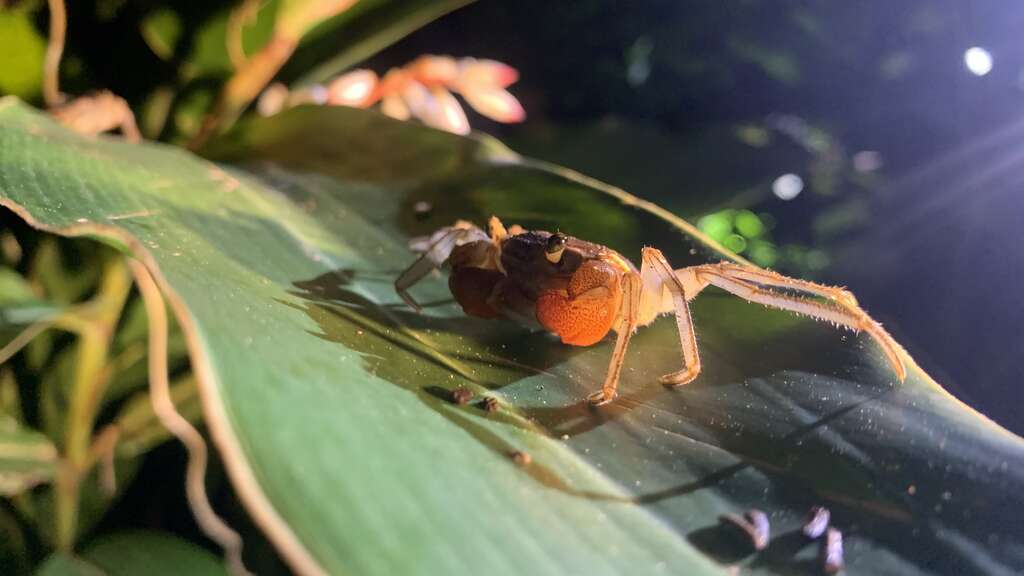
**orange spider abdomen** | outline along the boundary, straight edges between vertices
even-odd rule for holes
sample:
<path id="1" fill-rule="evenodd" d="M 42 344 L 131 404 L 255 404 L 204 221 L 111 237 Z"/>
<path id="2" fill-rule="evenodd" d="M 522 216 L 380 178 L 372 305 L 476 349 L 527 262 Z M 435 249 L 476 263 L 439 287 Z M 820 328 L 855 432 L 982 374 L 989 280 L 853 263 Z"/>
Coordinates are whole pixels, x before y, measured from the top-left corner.
<path id="1" fill-rule="evenodd" d="M 548 330 L 560 336 L 562 342 L 572 345 L 587 346 L 597 343 L 610 331 L 615 321 L 621 298 L 620 274 L 611 264 L 598 260 L 591 260 L 581 265 L 570 280 L 566 290 L 543 290 L 536 300 L 536 315 L 538 322 Z"/>

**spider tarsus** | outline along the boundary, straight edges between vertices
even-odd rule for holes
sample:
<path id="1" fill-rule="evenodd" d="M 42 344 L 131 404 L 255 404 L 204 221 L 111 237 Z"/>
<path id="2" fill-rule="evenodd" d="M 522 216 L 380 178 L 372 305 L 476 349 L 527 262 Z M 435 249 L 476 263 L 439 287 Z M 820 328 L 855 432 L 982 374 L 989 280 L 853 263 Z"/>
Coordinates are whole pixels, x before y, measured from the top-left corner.
<path id="1" fill-rule="evenodd" d="M 587 397 L 587 401 L 593 406 L 602 406 L 611 403 L 617 395 L 617 393 L 606 394 L 604 390 L 602 390 L 591 394 Z"/>
<path id="2" fill-rule="evenodd" d="M 689 383 L 696 379 L 697 375 L 699 374 L 699 370 L 689 369 L 689 368 L 677 372 L 666 374 L 660 377 L 659 378 L 659 382 L 666 386 L 673 387 L 681 386 Z"/>

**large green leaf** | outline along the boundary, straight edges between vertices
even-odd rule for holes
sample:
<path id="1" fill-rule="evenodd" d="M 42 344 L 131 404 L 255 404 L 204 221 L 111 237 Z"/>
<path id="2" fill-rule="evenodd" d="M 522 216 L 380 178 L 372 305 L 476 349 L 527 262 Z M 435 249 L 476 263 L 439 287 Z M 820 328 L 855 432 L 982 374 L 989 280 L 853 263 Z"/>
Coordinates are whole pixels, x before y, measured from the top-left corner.
<path id="1" fill-rule="evenodd" d="M 644 243 L 660 246 L 678 267 L 719 256 L 683 223 L 634 198 L 567 172 L 520 159 L 494 142 L 466 139 L 350 109 L 301 109 L 243 126 L 209 153 L 240 167 L 210 163 L 169 148 L 78 138 L 10 99 L 0 105 L 0 201 L 41 227 L 66 234 L 112 235 L 122 241 L 155 272 L 179 313 L 188 337 L 208 423 L 243 501 L 295 569 L 361 573 L 728 573 L 720 564 L 743 563 L 757 573 L 814 573 L 818 549 L 795 532 L 808 506 L 826 504 L 845 535 L 851 573 L 1009 573 L 1024 567 L 1024 528 L 1016 519 L 1024 509 L 1024 443 L 952 398 L 917 368 L 899 385 L 871 342 L 709 291 L 693 305 L 705 368 L 698 381 L 674 391 L 656 385 L 656 377 L 680 366 L 673 321 L 664 320 L 638 333 L 628 357 L 620 401 L 596 410 L 582 401 L 602 380 L 610 346 L 575 349 L 508 323 L 465 318 L 452 303 L 440 278 L 415 288 L 420 300 L 437 302 L 419 316 L 401 305 L 390 284 L 411 258 L 406 240 L 460 217 L 479 221 L 491 213 L 532 226 L 560 229 L 636 256 Z M 766 551 L 749 555 L 716 526 L 717 515 L 754 506 L 770 512 L 776 536 Z M 501 398 L 502 409 L 495 413 L 447 402 L 446 392 L 460 386 Z M 533 464 L 518 467 L 509 456 L 515 450 L 532 454 Z M 433 212 L 417 218 L 415 203 L 430 202 Z"/>
<path id="2" fill-rule="evenodd" d="M 57 553 L 50 556 L 36 571 L 36 576 L 131 576 L 145 574 L 149 576 L 173 576 L 177 575 L 218 576 L 226 574 L 223 567 L 211 553 L 195 545 L 164 534 L 147 532 L 124 532 L 105 537 L 90 546 L 79 556 Z"/>

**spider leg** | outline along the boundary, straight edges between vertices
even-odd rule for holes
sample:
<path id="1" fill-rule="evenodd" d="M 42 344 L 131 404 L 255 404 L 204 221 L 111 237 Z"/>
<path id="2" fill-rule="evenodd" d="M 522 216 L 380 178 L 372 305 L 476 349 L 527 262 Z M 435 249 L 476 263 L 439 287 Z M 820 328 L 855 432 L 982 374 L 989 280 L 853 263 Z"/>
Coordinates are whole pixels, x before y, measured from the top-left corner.
<path id="1" fill-rule="evenodd" d="M 684 366 L 682 370 L 661 377 L 660 381 L 666 384 L 679 385 L 692 381 L 700 372 L 700 360 L 688 302 L 704 285 L 692 274 L 679 274 L 673 270 L 660 250 L 644 247 L 639 278 L 635 273 L 625 274 L 622 320 L 606 379 L 602 389 L 587 398 L 597 406 L 612 401 L 617 393 L 618 382 L 628 343 L 637 326 L 648 323 L 661 312 L 674 311 L 680 339 L 680 348 Z"/>
<path id="2" fill-rule="evenodd" d="M 498 244 L 508 236 L 508 232 L 499 218 L 492 215 L 488 222 L 488 227 L 490 238 L 493 243 Z"/>
<path id="3" fill-rule="evenodd" d="M 629 342 L 638 325 L 641 298 L 643 291 L 641 276 L 634 272 L 627 272 L 622 277 L 623 296 L 620 306 L 619 323 L 616 327 L 617 337 L 607 374 L 602 389 L 588 396 L 588 401 L 593 405 L 597 406 L 609 403 L 616 397 L 619 378 Z"/>
<path id="4" fill-rule="evenodd" d="M 124 100 L 120 100 L 123 107 L 121 113 L 120 130 L 125 139 L 129 142 L 136 143 L 141 141 L 142 137 L 133 113 L 131 109 Z"/>
<path id="5" fill-rule="evenodd" d="M 478 227 L 457 223 L 456 225 L 442 229 L 431 237 L 432 242 L 423 252 L 418 259 L 409 266 L 395 281 L 395 290 L 405 303 L 418 312 L 422 309 L 407 291 L 434 270 L 443 266 L 455 248 L 470 241 L 483 240 L 490 240 Z"/>
<path id="6" fill-rule="evenodd" d="M 722 262 L 717 265 L 723 272 L 734 278 L 767 286 L 771 286 L 802 291 L 855 307 L 859 310 L 857 301 L 853 294 L 844 289 L 820 284 L 784 276 L 774 271 L 749 267 L 726 262 Z"/>
<path id="7" fill-rule="evenodd" d="M 901 382 L 906 378 L 906 369 L 901 358 L 902 349 L 888 333 L 858 305 L 852 295 L 843 290 L 785 277 L 778 274 L 730 264 L 693 266 L 682 271 L 693 271 L 698 278 L 746 300 L 793 312 L 848 328 L 854 331 L 866 331 L 878 344 Z M 824 301 L 789 295 L 771 289 L 770 287 L 790 289 L 825 297 Z"/>
<path id="8" fill-rule="evenodd" d="M 690 382 L 699 374 L 701 367 L 693 323 L 688 303 L 707 283 L 701 284 L 695 275 L 680 274 L 674 271 L 661 251 L 653 248 L 644 248 L 641 267 L 641 273 L 650 289 L 646 291 L 650 297 L 660 297 L 661 302 L 657 303 L 661 310 L 674 312 L 680 341 L 680 348 L 684 366 L 682 370 L 662 376 L 659 380 L 664 384 L 681 385 Z M 666 292 L 671 299 L 671 303 L 665 301 Z"/>

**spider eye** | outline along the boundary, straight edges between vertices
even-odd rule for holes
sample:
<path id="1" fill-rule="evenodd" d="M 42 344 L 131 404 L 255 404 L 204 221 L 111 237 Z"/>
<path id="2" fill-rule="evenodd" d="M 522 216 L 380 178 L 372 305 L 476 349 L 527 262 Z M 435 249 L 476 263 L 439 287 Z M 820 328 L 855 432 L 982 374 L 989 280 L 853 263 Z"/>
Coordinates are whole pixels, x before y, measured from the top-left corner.
<path id="1" fill-rule="evenodd" d="M 560 233 L 555 233 L 550 236 L 547 242 L 546 249 L 546 257 L 549 262 L 559 264 L 566 245 L 566 236 Z"/>

